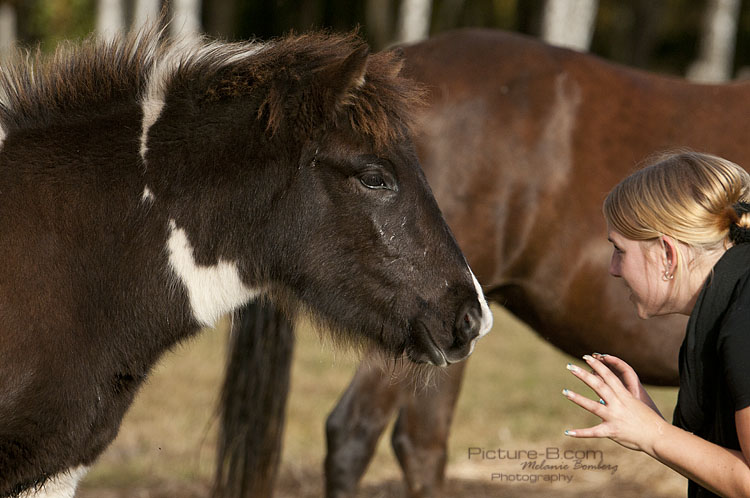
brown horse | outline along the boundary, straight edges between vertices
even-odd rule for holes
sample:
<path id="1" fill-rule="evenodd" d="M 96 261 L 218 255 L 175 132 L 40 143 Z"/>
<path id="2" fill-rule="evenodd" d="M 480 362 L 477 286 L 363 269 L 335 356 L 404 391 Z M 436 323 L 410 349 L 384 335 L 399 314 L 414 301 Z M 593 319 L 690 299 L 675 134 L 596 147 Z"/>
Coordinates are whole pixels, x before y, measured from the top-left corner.
<path id="1" fill-rule="evenodd" d="M 418 153 L 425 173 L 448 222 L 489 297 L 523 320 L 544 338 L 574 356 L 593 351 L 613 353 L 628 360 L 647 383 L 676 385 L 677 353 L 684 331 L 684 321 L 670 318 L 641 321 L 636 316 L 623 283 L 607 274 L 610 250 L 600 209 L 607 191 L 649 155 L 660 149 L 686 147 L 718 154 L 750 167 L 750 83 L 704 86 L 623 67 L 592 56 L 552 47 L 526 37 L 494 31 L 467 30 L 451 33 L 406 48 L 406 73 L 430 87 L 430 104 L 419 119 Z M 437 377 L 437 387 L 414 391 L 408 383 L 394 383 L 374 369 L 361 367 L 328 420 L 327 495 L 331 497 L 351 496 L 391 415 L 398 411 L 392 442 L 412 497 L 435 496 L 442 486 L 446 456 L 446 442 L 463 373 L 464 364 L 449 368 L 450 375 Z"/>
<path id="2" fill-rule="evenodd" d="M 262 44 L 197 41 L 189 45 L 165 39 L 153 29 L 107 44 L 96 39 L 58 50 L 54 56 L 21 54 L 5 64 L 0 75 L 0 456 L 0 495 L 72 497 L 78 480 L 116 435 L 123 416 L 153 365 L 164 351 L 247 302 L 265 297 L 292 310 L 303 306 L 348 342 L 366 342 L 391 356 L 444 366 L 465 358 L 492 323 L 485 299 L 438 208 L 418 164 L 410 133 L 411 112 L 422 90 L 399 74 L 402 62 L 392 53 L 372 54 L 355 35 L 306 34 Z M 244 360 L 267 366 L 274 358 L 262 355 Z"/>

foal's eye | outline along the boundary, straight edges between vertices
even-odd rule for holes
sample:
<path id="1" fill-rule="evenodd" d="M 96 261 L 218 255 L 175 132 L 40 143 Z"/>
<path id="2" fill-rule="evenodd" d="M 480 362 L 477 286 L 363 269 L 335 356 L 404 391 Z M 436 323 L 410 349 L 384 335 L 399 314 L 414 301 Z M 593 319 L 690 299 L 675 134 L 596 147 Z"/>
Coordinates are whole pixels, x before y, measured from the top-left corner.
<path id="1" fill-rule="evenodd" d="M 360 175 L 360 182 L 366 187 L 372 189 L 385 189 L 389 188 L 389 186 L 383 176 L 383 175 L 377 172 L 368 172 Z"/>

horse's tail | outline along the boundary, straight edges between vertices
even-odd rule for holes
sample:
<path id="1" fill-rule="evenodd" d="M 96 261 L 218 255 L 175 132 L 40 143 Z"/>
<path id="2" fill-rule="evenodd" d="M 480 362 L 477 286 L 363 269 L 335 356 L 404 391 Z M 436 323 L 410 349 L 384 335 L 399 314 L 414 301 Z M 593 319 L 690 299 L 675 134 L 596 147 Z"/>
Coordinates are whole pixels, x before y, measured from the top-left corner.
<path id="1" fill-rule="evenodd" d="M 227 369 L 221 396 L 220 417 L 221 422 L 217 454 L 217 462 L 213 493 L 214 498 L 243 498 L 272 496 L 281 453 L 281 439 L 283 434 L 285 409 L 290 377 L 290 369 L 294 338 L 293 324 L 269 303 L 249 303 L 235 315 L 230 340 Z"/>

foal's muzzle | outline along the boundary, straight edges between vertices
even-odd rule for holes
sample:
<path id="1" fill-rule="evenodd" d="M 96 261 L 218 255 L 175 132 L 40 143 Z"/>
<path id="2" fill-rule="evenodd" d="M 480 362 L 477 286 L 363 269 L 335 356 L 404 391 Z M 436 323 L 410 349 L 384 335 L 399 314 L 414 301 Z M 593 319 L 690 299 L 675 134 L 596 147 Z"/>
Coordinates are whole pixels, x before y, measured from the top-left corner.
<path id="1" fill-rule="evenodd" d="M 412 347 L 407 350 L 407 354 L 412 361 L 419 363 L 428 363 L 438 366 L 445 366 L 462 360 L 468 357 L 472 352 L 477 339 L 486 332 L 491 324 L 491 317 L 483 317 L 483 310 L 476 298 L 472 298 L 463 303 L 459 308 L 452 325 L 452 329 L 447 331 L 438 325 L 437 320 L 433 320 L 433 327 L 428 326 L 422 319 L 416 320 L 412 328 L 413 338 Z"/>

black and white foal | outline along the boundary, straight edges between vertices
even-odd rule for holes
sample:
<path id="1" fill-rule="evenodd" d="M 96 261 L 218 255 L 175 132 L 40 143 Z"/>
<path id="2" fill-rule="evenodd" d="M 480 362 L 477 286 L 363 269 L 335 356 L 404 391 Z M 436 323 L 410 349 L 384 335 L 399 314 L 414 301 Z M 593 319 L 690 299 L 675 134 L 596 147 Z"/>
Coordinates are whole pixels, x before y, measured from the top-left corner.
<path id="1" fill-rule="evenodd" d="M 304 35 L 262 44 L 201 43 L 191 46 L 163 40 L 157 33 L 145 33 L 107 44 L 93 40 L 59 49 L 52 57 L 22 55 L 3 66 L 0 76 L 0 495 L 73 497 L 77 481 L 117 434 L 121 419 L 156 359 L 174 344 L 250 300 L 263 296 L 290 310 L 300 307 L 324 323 L 337 337 L 372 343 L 393 356 L 404 354 L 413 361 L 444 365 L 465 359 L 492 322 L 483 294 L 445 224 L 420 170 L 409 137 L 411 111 L 421 91 L 401 76 L 398 56 L 388 53 L 372 55 L 356 36 Z"/>

